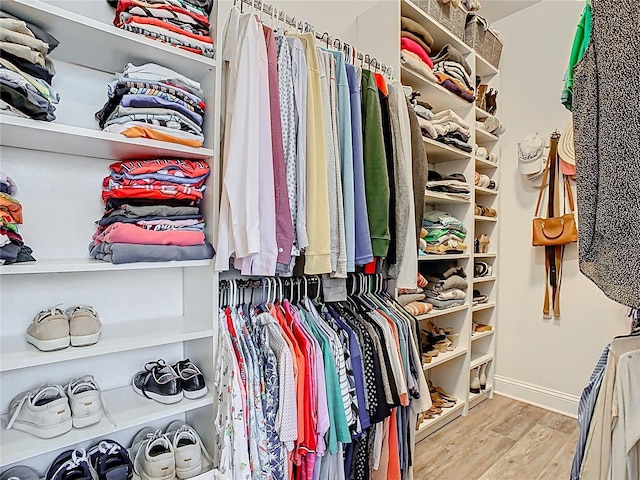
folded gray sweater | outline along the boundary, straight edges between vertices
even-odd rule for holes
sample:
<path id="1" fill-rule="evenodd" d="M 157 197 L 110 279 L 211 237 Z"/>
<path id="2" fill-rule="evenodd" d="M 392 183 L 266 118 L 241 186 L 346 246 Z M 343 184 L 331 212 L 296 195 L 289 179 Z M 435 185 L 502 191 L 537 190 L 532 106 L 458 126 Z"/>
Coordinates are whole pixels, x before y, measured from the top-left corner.
<path id="1" fill-rule="evenodd" d="M 95 245 L 92 242 L 89 247 L 90 254 L 93 258 L 117 264 L 148 262 L 161 262 L 212 259 L 215 253 L 213 247 L 209 242 L 201 245 L 185 246 L 161 245 L 149 245 L 117 243 L 105 243 L 107 242 Z"/>

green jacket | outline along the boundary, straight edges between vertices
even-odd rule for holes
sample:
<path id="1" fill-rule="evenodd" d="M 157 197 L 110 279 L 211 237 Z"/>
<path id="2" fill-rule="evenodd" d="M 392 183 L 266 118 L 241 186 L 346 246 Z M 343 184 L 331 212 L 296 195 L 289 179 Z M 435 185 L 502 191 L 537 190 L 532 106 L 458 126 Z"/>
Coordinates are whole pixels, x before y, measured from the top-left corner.
<path id="1" fill-rule="evenodd" d="M 592 18 L 591 5 L 587 3 L 584 10 L 577 28 L 572 47 L 567 71 L 565 77 L 565 82 L 561 97 L 562 104 L 570 111 L 572 108 L 572 92 L 573 86 L 574 68 L 577 64 L 582 59 L 587 48 L 590 43 Z"/>
<path id="2" fill-rule="evenodd" d="M 373 255 L 377 257 L 386 257 L 390 242 L 389 221 L 389 211 L 390 193 L 385 148 L 385 140 L 383 135 L 380 100 L 378 90 L 373 72 L 362 70 L 362 103 L 363 149 L 365 188 L 368 218 L 369 223 Z"/>

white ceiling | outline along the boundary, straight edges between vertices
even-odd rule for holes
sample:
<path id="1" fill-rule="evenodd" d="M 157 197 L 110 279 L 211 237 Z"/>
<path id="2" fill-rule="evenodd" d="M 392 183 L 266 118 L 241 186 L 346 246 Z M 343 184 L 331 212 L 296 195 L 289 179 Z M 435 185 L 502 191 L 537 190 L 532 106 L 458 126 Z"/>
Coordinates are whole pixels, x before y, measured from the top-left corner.
<path id="1" fill-rule="evenodd" d="M 543 0 L 480 0 L 482 6 L 478 13 L 487 19 L 491 23 L 517 12 L 542 1 Z"/>

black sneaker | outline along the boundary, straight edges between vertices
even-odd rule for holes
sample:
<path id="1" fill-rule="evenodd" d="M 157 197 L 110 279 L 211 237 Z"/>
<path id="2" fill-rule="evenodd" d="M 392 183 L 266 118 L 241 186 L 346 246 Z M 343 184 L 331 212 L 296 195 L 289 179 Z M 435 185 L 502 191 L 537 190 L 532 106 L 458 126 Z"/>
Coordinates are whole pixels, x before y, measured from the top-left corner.
<path id="1" fill-rule="evenodd" d="M 145 370 L 137 373 L 134 377 L 132 383 L 132 387 L 136 393 L 164 404 L 170 404 L 179 402 L 183 397 L 183 393 L 181 380 L 172 366 L 166 364 L 164 360 L 161 359 L 155 362 L 150 362 L 145 365 Z"/>
<path id="2" fill-rule="evenodd" d="M 67 450 L 60 454 L 53 462 L 48 469 L 45 475 L 45 480 L 95 480 L 86 451 L 83 449 Z"/>
<path id="3" fill-rule="evenodd" d="M 100 443 L 92 447 L 88 453 L 91 465 L 96 473 L 98 480 L 131 480 L 133 473 L 133 465 L 126 449 L 116 442 L 112 440 L 100 440 Z"/>
<path id="4" fill-rule="evenodd" d="M 196 399 L 202 397 L 207 394 L 208 390 L 203 375 L 197 366 L 188 359 L 186 359 L 176 363 L 173 367 L 180 379 L 184 397 L 191 399 Z"/>

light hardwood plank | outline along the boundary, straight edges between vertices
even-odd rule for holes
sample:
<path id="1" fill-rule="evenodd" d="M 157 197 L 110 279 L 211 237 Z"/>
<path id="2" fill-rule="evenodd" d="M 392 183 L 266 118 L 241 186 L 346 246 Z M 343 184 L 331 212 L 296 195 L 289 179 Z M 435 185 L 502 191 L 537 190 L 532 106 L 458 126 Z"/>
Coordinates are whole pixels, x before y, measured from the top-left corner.
<path id="1" fill-rule="evenodd" d="M 570 475 L 572 462 L 576 447 L 579 431 L 576 424 L 576 428 L 572 434 L 570 434 L 567 440 L 557 453 L 545 467 L 537 478 L 536 480 L 569 479 Z"/>
<path id="2" fill-rule="evenodd" d="M 550 412 L 546 412 L 538 422 L 539 424 L 559 431 L 563 433 L 571 435 L 578 431 L 578 424 L 576 420 L 570 417 L 557 414 L 558 413 Z"/>
<path id="3" fill-rule="evenodd" d="M 536 479 L 560 449 L 567 441 L 569 436 L 556 430 L 536 424 L 503 456 L 496 461 L 479 479 L 483 480 Z"/>
<path id="4" fill-rule="evenodd" d="M 510 409 L 510 414 L 502 421 L 497 421 L 493 423 L 491 427 L 492 431 L 502 434 L 512 439 L 517 441 L 527 434 L 531 428 L 535 425 L 545 412 L 544 409 L 520 402 L 516 402 Z"/>

